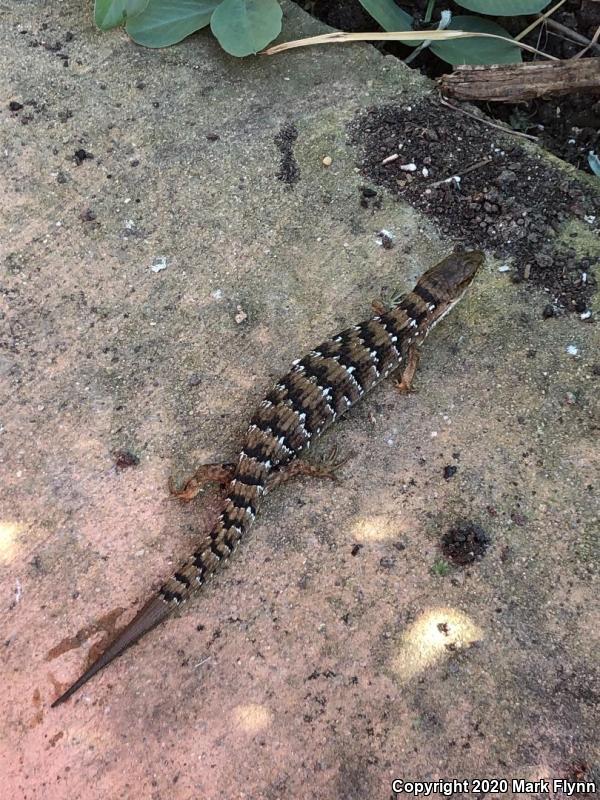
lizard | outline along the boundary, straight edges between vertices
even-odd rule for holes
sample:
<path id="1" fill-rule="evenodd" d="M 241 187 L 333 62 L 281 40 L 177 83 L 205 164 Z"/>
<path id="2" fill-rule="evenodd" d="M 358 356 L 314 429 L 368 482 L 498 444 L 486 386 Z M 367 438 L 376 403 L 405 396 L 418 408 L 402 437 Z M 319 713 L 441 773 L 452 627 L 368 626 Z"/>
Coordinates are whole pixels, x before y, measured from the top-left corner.
<path id="1" fill-rule="evenodd" d="M 264 496 L 272 489 L 296 475 L 332 477 L 339 464 L 314 465 L 299 459 L 320 435 L 390 374 L 402 370 L 398 389 L 409 392 L 418 363 L 419 348 L 430 331 L 462 298 L 484 261 L 482 251 L 454 252 L 422 274 L 412 291 L 396 299 L 389 308 L 379 301 L 373 301 L 374 316 L 326 340 L 302 358 L 294 361 L 290 370 L 278 380 L 254 412 L 236 464 L 202 465 L 179 491 L 171 484 L 171 493 L 185 501 L 190 501 L 207 481 L 217 481 L 227 487 L 220 516 L 197 548 L 150 599 L 83 674 L 51 704 L 53 708 L 64 702 L 92 677 L 167 617 L 212 577 L 220 563 L 230 556 L 253 523 Z"/>

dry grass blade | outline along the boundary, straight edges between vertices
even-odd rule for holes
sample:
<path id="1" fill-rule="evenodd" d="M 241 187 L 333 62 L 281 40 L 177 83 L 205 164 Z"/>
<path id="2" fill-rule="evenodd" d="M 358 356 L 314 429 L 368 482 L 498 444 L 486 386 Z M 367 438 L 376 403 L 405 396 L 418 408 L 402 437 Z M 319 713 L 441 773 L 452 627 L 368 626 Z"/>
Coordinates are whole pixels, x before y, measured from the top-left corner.
<path id="1" fill-rule="evenodd" d="M 509 38 L 487 33 L 447 30 L 433 30 L 429 31 L 414 31 L 358 33 L 336 32 L 283 43 L 273 46 L 261 51 L 261 55 L 274 55 L 291 49 L 322 44 L 343 43 L 362 41 L 400 41 L 405 42 L 444 41 L 464 38 L 481 37 L 498 39 L 551 60 L 559 60 L 554 57 L 521 42 Z"/>
<path id="2" fill-rule="evenodd" d="M 445 106 L 453 110 L 471 118 L 478 122 L 508 134 L 528 139 L 533 141 L 537 141 L 537 137 L 513 129 L 505 125 L 501 125 L 493 122 L 487 118 L 481 117 L 458 106 L 453 104 L 443 97 L 440 97 L 440 102 Z"/>
<path id="3" fill-rule="evenodd" d="M 597 43 L 600 38 L 600 27 L 599 25 L 592 39 L 581 51 L 572 57 L 574 59 L 578 59 L 582 57 L 588 50 L 593 49 L 597 49 L 596 47 Z"/>
<path id="4" fill-rule="evenodd" d="M 536 27 L 547 20 L 547 18 L 562 6 L 567 0 L 560 0 L 557 4 L 543 14 L 540 14 L 536 20 L 535 20 L 515 37 L 515 41 L 519 41 L 521 40 Z"/>

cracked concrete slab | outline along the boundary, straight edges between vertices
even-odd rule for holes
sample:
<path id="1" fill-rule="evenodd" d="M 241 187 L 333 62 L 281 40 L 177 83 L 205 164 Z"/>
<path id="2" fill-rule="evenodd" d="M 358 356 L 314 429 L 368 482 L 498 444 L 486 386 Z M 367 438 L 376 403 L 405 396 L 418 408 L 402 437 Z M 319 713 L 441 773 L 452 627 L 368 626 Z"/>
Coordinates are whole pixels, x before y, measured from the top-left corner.
<path id="1" fill-rule="evenodd" d="M 120 33 L 102 34 L 93 27 L 89 8 L 70 0 L 57 5 L 29 1 L 5 9 L 1 24 L 1 409 L 0 591 L 3 649 L 0 749 L 3 788 L 11 798 L 358 798 L 390 796 L 392 779 L 586 777 L 600 782 L 598 742 L 598 451 L 598 328 L 571 315 L 542 319 L 543 291 L 512 283 L 491 254 L 469 297 L 435 330 L 424 348 L 415 394 L 402 398 L 387 384 L 333 428 L 319 448 L 353 454 L 337 483 L 290 483 L 268 498 L 247 541 L 210 587 L 57 710 L 48 705 L 79 673 L 88 658 L 190 551 L 217 511 L 218 496 L 210 491 L 187 507 L 168 500 L 167 478 L 189 474 L 196 463 L 231 459 L 254 406 L 291 361 L 329 334 L 368 315 L 370 300 L 385 287 L 410 288 L 416 276 L 456 244 L 421 213 L 379 188 L 380 205 L 363 208 L 358 156 L 346 126 L 369 106 L 417 101 L 433 89 L 421 77 L 367 45 L 298 51 L 277 58 L 231 59 L 204 33 L 166 51 L 144 51 Z M 443 534 L 465 521 L 482 526 L 491 543 L 482 558 L 463 568 L 449 563 L 439 548 Z M 286 3 L 287 29 L 307 35 L 323 28 Z M 394 233 L 394 248 L 381 247 L 380 229 Z"/>

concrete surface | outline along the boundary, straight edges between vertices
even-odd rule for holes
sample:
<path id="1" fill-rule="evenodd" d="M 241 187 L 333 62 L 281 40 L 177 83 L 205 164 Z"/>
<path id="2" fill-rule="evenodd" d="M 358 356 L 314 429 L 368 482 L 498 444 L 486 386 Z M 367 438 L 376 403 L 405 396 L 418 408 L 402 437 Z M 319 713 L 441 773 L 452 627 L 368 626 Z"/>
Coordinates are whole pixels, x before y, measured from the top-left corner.
<path id="1" fill-rule="evenodd" d="M 430 89 L 417 75 L 366 46 L 298 51 L 278 58 L 228 59 L 204 33 L 161 53 L 137 48 L 122 34 L 95 31 L 87 3 L 3 3 L 0 58 L 1 214 L 1 415 L 0 599 L 3 652 L 0 729 L 1 797 L 20 798 L 173 798 L 388 798 L 393 778 L 541 778 L 600 774 L 597 732 L 599 690 L 597 539 L 597 327 L 572 315 L 543 321 L 541 293 L 514 285 L 491 258 L 469 297 L 428 339 L 417 378 L 417 393 L 403 399 L 387 384 L 329 433 L 319 450 L 354 454 L 336 484 L 301 481 L 278 490 L 265 504 L 248 541 L 210 587 L 63 706 L 50 711 L 51 700 L 79 674 L 92 648 L 127 618 L 191 548 L 218 505 L 214 490 L 187 507 L 167 500 L 167 477 L 187 475 L 195 463 L 232 458 L 254 405 L 292 360 L 333 331 L 364 317 L 382 286 L 410 286 L 416 275 L 451 249 L 431 224 L 404 205 L 386 200 L 375 214 L 358 206 L 360 178 L 344 127 L 358 110 L 387 99 L 404 102 Z M 439 576 L 439 537 L 461 518 L 482 524 L 492 542 L 482 562 Z M 273 138 L 287 122 L 296 124 L 300 180 L 291 188 L 276 178 L 280 155 Z M 321 28 L 287 3 L 286 19 L 305 34 Z M 374 235 L 382 226 L 397 233 L 395 249 L 378 248 Z M 139 457 L 138 466 L 115 468 L 119 449 Z M 459 467 L 451 480 L 442 476 L 446 465 Z"/>

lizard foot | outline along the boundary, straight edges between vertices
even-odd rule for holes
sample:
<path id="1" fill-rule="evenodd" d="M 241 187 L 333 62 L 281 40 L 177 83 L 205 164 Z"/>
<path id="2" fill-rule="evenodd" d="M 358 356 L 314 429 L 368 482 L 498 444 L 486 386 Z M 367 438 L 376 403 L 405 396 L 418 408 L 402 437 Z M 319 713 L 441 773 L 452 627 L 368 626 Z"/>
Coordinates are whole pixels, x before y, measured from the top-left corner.
<path id="1" fill-rule="evenodd" d="M 280 468 L 270 476 L 267 486 L 269 491 L 285 483 L 292 478 L 297 477 L 305 477 L 326 478 L 332 480 L 337 480 L 337 471 L 349 460 L 349 456 L 342 459 L 336 460 L 337 453 L 337 449 L 335 446 L 330 452 L 320 463 L 312 464 L 303 460 L 296 460 L 285 466 Z"/>
<path id="2" fill-rule="evenodd" d="M 383 292 L 380 298 L 372 299 L 371 306 L 372 310 L 378 315 L 380 316 L 391 310 L 391 308 L 401 302 L 403 295 L 403 293 L 396 289 L 395 290 Z"/>
<path id="3" fill-rule="evenodd" d="M 396 389 L 402 394 L 406 394 L 414 392 L 413 384 L 414 376 L 418 366 L 420 354 L 417 346 L 414 344 L 409 347 L 407 354 L 407 359 L 406 364 L 399 380 L 395 384 Z"/>
<path id="4" fill-rule="evenodd" d="M 233 478 L 235 468 L 235 464 L 229 463 L 221 464 L 209 464 L 201 465 L 196 471 L 192 477 L 187 480 L 181 488 L 177 488 L 172 478 L 169 478 L 169 492 L 173 498 L 186 502 L 191 501 L 207 483 L 215 482 L 219 484 L 223 487 L 227 486 Z"/>

